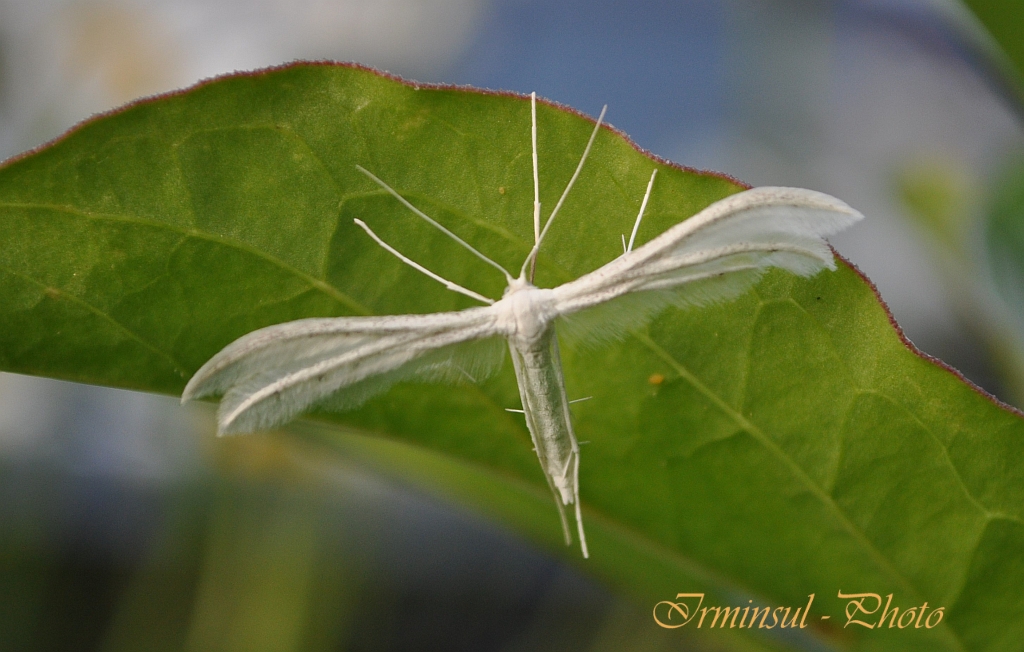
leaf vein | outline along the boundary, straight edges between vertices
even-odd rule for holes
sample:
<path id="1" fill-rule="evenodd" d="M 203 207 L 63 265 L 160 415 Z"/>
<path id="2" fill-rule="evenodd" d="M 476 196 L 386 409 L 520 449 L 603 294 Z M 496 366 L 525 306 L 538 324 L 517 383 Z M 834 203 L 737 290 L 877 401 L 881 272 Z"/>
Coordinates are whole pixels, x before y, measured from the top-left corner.
<path id="1" fill-rule="evenodd" d="M 123 215 L 104 213 L 95 213 L 74 207 L 30 202 L 0 202 L 0 208 L 47 210 L 82 217 L 86 219 L 139 225 L 179 233 L 187 238 L 206 241 L 243 252 L 261 259 L 296 277 L 357 313 L 364 315 L 373 314 L 371 310 L 343 292 L 323 280 L 318 279 L 255 247 L 234 239 L 194 229 L 187 229 L 164 222 L 132 215 Z"/>
<path id="2" fill-rule="evenodd" d="M 841 526 L 857 541 L 861 544 L 880 569 L 889 575 L 917 600 L 922 598 L 919 590 L 890 563 L 863 531 L 854 524 L 830 496 L 822 490 L 797 463 L 759 428 L 704 384 L 686 367 L 646 335 L 637 333 L 636 337 L 724 413 L 750 434 L 767 450 L 787 465 L 792 473 L 808 490 L 815 497 L 833 513 Z M 941 625 L 957 649 L 962 651 L 966 649 L 958 636 L 944 621 Z"/>
<path id="3" fill-rule="evenodd" d="M 946 446 L 941 442 L 932 429 L 925 424 L 916 414 L 905 407 L 893 401 L 876 390 L 872 389 L 860 389 L 858 393 L 874 395 L 898 408 L 919 426 L 921 430 L 927 433 L 942 452 L 943 459 L 952 471 L 960 488 L 969 501 L 973 505 L 989 520 L 1000 518 L 1024 525 L 1024 520 L 1016 516 L 991 510 L 974 496 L 964 481 L 959 469 L 950 457 Z"/>
<path id="4" fill-rule="evenodd" d="M 170 363 L 175 371 L 183 377 L 189 376 L 183 366 L 176 361 L 171 355 L 163 351 L 127 326 L 106 312 L 81 298 L 58 289 L 55 298 L 61 298 L 80 306 L 109 323 L 147 350 Z M 0 264 L 0 269 L 11 275 L 37 286 L 45 291 L 52 288 L 49 285 L 26 274 L 15 270 L 5 265 Z"/>

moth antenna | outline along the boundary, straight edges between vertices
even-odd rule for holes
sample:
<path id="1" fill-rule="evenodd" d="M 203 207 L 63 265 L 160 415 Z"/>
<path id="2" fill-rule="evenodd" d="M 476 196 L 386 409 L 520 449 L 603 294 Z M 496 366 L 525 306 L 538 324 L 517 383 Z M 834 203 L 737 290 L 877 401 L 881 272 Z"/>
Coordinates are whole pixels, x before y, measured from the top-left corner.
<path id="1" fill-rule="evenodd" d="M 571 404 L 587 401 L 592 399 L 594 397 L 592 396 L 587 396 L 589 397 L 585 397 L 568 401 L 570 405 Z"/>
<path id="2" fill-rule="evenodd" d="M 378 236 L 360 219 L 355 219 L 354 222 L 362 228 L 373 239 L 382 247 L 405 263 L 435 280 L 443 284 L 448 289 L 465 295 L 490 305 L 495 304 L 493 300 L 445 279 L 405 256 L 389 245 Z"/>
<path id="3" fill-rule="evenodd" d="M 536 92 L 531 92 L 531 124 L 532 146 L 532 159 L 534 194 L 534 206 L 533 219 L 534 223 L 535 245 L 540 241 L 540 213 L 541 207 L 539 193 L 539 171 L 537 137 L 536 98 Z M 535 272 L 536 261 L 535 258 L 531 264 L 529 279 L 532 284 Z"/>
<path id="4" fill-rule="evenodd" d="M 625 239 L 624 234 L 620 234 L 622 242 L 623 252 L 623 253 L 627 253 L 627 244 Z"/>
<path id="5" fill-rule="evenodd" d="M 500 265 L 479 251 L 416 207 L 403 197 L 399 193 L 378 177 L 361 166 L 357 164 L 356 168 L 401 202 L 405 206 L 417 215 L 461 245 L 477 257 L 501 272 L 510 284 L 513 280 L 511 274 Z"/>
<path id="6" fill-rule="evenodd" d="M 657 167 L 652 172 L 638 215 L 633 228 L 626 252 L 627 253 L 632 250 L 639 227 L 651 194 L 655 177 L 657 172 Z"/>
<path id="7" fill-rule="evenodd" d="M 526 414 L 525 413 L 525 411 L 521 409 L 509 408 L 505 408 L 505 411 L 512 413 Z"/>
<path id="8" fill-rule="evenodd" d="M 534 245 L 527 257 L 520 272 L 521 277 L 525 276 L 526 270 L 532 263 L 536 256 L 540 246 L 549 229 L 580 173 L 593 145 L 607 110 L 607 105 L 604 105 L 576 169 L 552 212 L 549 216 Z"/>

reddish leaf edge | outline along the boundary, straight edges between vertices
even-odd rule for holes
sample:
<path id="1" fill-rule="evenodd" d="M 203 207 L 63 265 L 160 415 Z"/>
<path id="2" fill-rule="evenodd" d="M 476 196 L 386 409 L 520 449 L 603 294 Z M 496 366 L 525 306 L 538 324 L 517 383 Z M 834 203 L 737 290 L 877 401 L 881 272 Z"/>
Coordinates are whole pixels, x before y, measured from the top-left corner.
<path id="1" fill-rule="evenodd" d="M 1003 401 L 964 376 L 959 370 L 944 361 L 921 350 L 908 338 L 902 328 L 898 323 L 874 282 L 852 262 L 832 248 L 833 255 L 844 265 L 856 274 L 869 288 L 884 311 L 890 324 L 902 343 L 911 353 L 950 374 L 985 399 L 997 407 L 1018 417 L 1024 419 L 1024 411 Z"/>
<path id="2" fill-rule="evenodd" d="M 470 85 L 419 82 L 357 62 L 342 62 L 330 60 L 296 60 L 284 64 L 247 71 L 238 71 L 206 78 L 184 88 L 142 97 L 106 111 L 95 114 L 77 123 L 61 135 L 0 162 L 0 170 L 62 142 L 82 129 L 96 122 L 128 111 L 134 108 L 185 95 L 210 85 L 229 79 L 266 77 L 276 73 L 299 68 L 342 68 L 367 72 L 417 90 L 455 91 L 529 101 L 531 95 L 509 90 L 480 88 Z M 717 178 L 733 184 L 743 189 L 750 189 L 751 186 L 732 176 L 718 171 L 705 170 L 683 165 L 664 158 L 640 146 L 626 133 L 607 122 L 602 122 L 602 128 L 623 139 L 636 151 L 661 165 L 689 173 Z M 538 102 L 581 118 L 595 125 L 596 119 L 571 106 L 538 96 Z"/>

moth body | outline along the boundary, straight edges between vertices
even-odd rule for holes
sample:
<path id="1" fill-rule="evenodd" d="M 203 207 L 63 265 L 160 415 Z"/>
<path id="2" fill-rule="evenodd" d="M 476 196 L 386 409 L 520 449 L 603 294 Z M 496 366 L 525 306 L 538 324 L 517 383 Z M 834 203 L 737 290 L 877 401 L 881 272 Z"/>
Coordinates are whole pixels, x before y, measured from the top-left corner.
<path id="1" fill-rule="evenodd" d="M 546 337 L 558 315 L 554 293 L 551 289 L 538 288 L 522 278 L 514 279 L 506 289 L 502 298 L 492 306 L 499 326 L 509 340 L 524 349 L 532 347 Z"/>
<path id="2" fill-rule="evenodd" d="M 566 543 L 572 542 L 564 507 L 572 505 L 579 507 L 578 490 L 579 447 L 573 429 L 557 342 L 554 321 L 558 315 L 554 293 L 548 289 L 537 288 L 520 277 L 510 284 L 501 300 L 493 305 L 498 323 L 506 335 L 517 380 L 526 423 L 543 471 L 558 504 Z M 588 555 L 581 519 L 576 518 L 584 555 Z"/>

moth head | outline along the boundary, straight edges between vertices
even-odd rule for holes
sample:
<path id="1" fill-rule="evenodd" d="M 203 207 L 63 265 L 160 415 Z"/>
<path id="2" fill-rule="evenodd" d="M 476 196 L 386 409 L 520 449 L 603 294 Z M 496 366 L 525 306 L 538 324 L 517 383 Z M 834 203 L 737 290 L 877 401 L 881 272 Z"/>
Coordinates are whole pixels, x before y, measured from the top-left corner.
<path id="1" fill-rule="evenodd" d="M 508 296 L 527 287 L 533 287 L 532 283 L 529 282 L 524 275 L 520 275 L 519 277 L 510 279 L 506 288 L 503 293 L 503 297 Z"/>

